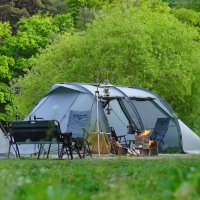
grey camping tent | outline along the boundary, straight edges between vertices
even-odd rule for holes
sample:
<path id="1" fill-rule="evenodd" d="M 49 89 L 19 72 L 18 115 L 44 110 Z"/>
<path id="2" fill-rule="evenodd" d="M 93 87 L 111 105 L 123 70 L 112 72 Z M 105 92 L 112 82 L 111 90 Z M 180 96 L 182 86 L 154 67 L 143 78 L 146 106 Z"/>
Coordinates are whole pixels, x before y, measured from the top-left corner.
<path id="1" fill-rule="evenodd" d="M 25 120 L 35 117 L 50 120 L 54 119 L 60 122 L 61 132 L 71 131 L 74 137 L 82 136 L 83 132 L 83 127 L 87 132 L 91 132 L 96 129 L 97 117 L 97 99 L 95 95 L 98 89 L 99 96 L 98 107 L 98 119 L 100 130 L 104 132 L 110 132 L 110 127 L 114 127 L 118 135 L 127 134 L 127 139 L 131 139 L 133 136 L 127 133 L 127 125 L 131 122 L 136 130 L 143 130 L 149 128 L 153 129 L 158 118 L 170 118 L 170 121 L 167 132 L 163 140 L 164 141 L 159 150 L 160 153 L 167 153 L 171 152 L 176 153 L 180 152 L 191 153 L 200 153 L 200 138 L 193 132 L 181 121 L 178 118 L 169 105 L 161 98 L 157 95 L 145 89 L 135 87 L 131 87 L 108 85 L 99 85 L 98 88 L 96 84 L 68 83 L 62 84 L 54 84 L 47 94 L 45 94 L 32 110 Z"/>

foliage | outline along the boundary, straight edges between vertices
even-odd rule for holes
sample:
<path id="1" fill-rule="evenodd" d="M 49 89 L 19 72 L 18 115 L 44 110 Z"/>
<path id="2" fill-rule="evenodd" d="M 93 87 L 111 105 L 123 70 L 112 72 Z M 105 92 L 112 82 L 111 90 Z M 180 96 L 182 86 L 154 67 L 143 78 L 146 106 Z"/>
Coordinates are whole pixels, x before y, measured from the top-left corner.
<path id="1" fill-rule="evenodd" d="M 6 112 L 11 111 L 10 106 L 11 101 L 9 87 L 9 83 L 11 79 L 16 79 L 20 74 L 23 75 L 24 71 L 27 67 L 29 58 L 39 53 L 40 49 L 44 48 L 48 45 L 56 41 L 58 37 L 57 34 L 63 34 L 73 32 L 73 22 L 72 18 L 70 14 L 60 14 L 53 17 L 48 15 L 43 15 L 39 14 L 33 16 L 29 18 L 22 18 L 18 23 L 18 30 L 16 35 L 12 35 L 11 30 L 11 26 L 7 23 L 0 23 L 0 47 L 1 45 L 0 54 L 0 82 L 1 84 L 3 89 L 0 92 L 1 110 L 2 115 L 0 115 L 0 119 L 4 119 L 8 118 Z M 3 86 L 7 87 L 3 88 Z"/>
<path id="2" fill-rule="evenodd" d="M 107 8 L 114 7 L 117 3 L 118 5 L 119 1 L 117 0 L 88 0 L 62 0 L 64 1 L 58 0 L 52 0 L 53 4 L 58 12 L 63 13 L 67 12 L 71 14 L 74 20 L 76 29 L 77 31 L 81 31 L 86 29 L 86 24 L 91 22 L 94 18 L 95 14 L 99 12 L 101 9 L 107 7 Z M 121 0 L 120 2 L 126 2 L 125 1 L 125 0 Z"/>
<path id="3" fill-rule="evenodd" d="M 73 22 L 71 16 L 68 14 L 63 14 L 57 15 L 53 17 L 47 15 L 43 15 L 37 14 L 39 15 L 35 15 L 30 18 L 23 18 L 18 24 L 18 31 L 15 37 L 12 38 L 14 41 L 10 43 L 14 44 L 14 49 L 13 51 L 17 52 L 17 56 L 20 57 L 29 58 L 37 53 L 41 48 L 45 48 L 48 44 L 52 43 L 52 38 L 48 36 L 53 33 L 58 33 L 71 32 L 73 29 Z"/>
<path id="4" fill-rule="evenodd" d="M 200 99 L 199 101 L 200 93 L 200 86 L 199 88 L 200 80 L 200 68 L 199 68 L 195 71 L 196 75 L 196 78 L 193 83 L 192 91 L 191 108 L 192 106 L 191 115 L 186 118 L 188 122 L 188 124 L 191 124 L 191 126 L 200 135 Z"/>
<path id="5" fill-rule="evenodd" d="M 10 90 L 8 85 L 7 85 L 10 80 L 11 80 L 12 74 L 12 70 L 10 70 L 14 65 L 14 60 L 12 56 L 4 53 L 5 43 L 5 41 L 10 39 L 12 37 L 11 32 L 11 28 L 9 24 L 10 23 L 4 23 L 0 22 L 0 119 L 2 119 L 6 118 L 6 112 L 4 111 L 9 111 L 11 108 L 9 104 L 10 102 Z"/>
<path id="6" fill-rule="evenodd" d="M 177 18 L 184 23 L 186 23 L 191 26 L 196 27 L 200 27 L 200 12 L 194 12 L 194 11 L 183 8 L 176 10 L 173 11 L 173 12 L 176 18 Z"/>
<path id="7" fill-rule="evenodd" d="M 151 3 L 145 1 L 140 4 L 122 4 L 111 10 L 102 12 L 88 29 L 85 34 L 76 34 L 63 37 L 61 42 L 50 47 L 35 58 L 31 59 L 30 64 L 33 68 L 29 71 L 25 77 L 20 79 L 18 83 L 24 87 L 24 93 L 16 101 L 16 105 L 26 114 L 37 100 L 47 91 L 52 83 L 57 82 L 92 82 L 97 81 L 98 74 L 101 74 L 100 81 L 107 78 L 114 84 L 137 85 L 152 90 L 169 102 L 182 119 L 189 123 L 189 119 L 191 115 L 191 100 L 193 97 L 193 83 L 196 78 L 195 72 L 199 67 L 200 62 L 199 51 L 199 35 L 197 30 L 190 25 L 183 23 L 176 18 L 174 12 L 165 4 L 160 1 L 154 1 Z M 193 104 L 195 110 L 197 105 Z"/>
<path id="8" fill-rule="evenodd" d="M 9 21 L 12 25 L 13 26 L 23 17 L 28 17 L 33 15 L 39 12 L 44 13 L 45 13 L 48 11 L 53 12 L 55 9 L 52 4 L 50 0 L 32 0 L 28 1 L 14 0 L 16 1 L 10 0 L 4 0 L 1 2 L 0 9 L 0 20 L 3 21 Z"/>
<path id="9" fill-rule="evenodd" d="M 200 10 L 200 1 L 198 0 L 163 0 L 167 2 L 168 2 L 171 7 L 180 8 L 182 8 L 191 9 L 199 12 Z"/>
<path id="10" fill-rule="evenodd" d="M 93 10 L 99 10 L 103 7 L 118 2 L 117 0 L 89 0 L 91 1 L 85 0 L 31 0 L 27 1 L 15 0 L 16 1 L 8 0 L 4 0 L 0 5 L 0 20 L 3 21 L 9 21 L 11 24 L 13 28 L 13 32 L 16 33 L 17 29 L 16 25 L 18 21 L 22 18 L 27 18 L 39 13 L 43 14 L 48 13 L 53 16 L 57 14 L 62 14 L 69 13 L 73 16 L 73 20 L 79 22 L 77 23 L 79 27 L 80 28 L 80 24 L 84 23 L 84 21 L 86 20 L 81 18 L 82 15 L 87 16 L 88 20 L 93 19 Z M 80 29 L 84 29 L 85 23 L 84 26 Z"/>
<path id="11" fill-rule="evenodd" d="M 67 199 L 79 199 L 83 200 L 88 199 L 106 199 L 110 200 L 119 199 L 153 199 L 157 200 L 164 199 L 178 199 L 195 200 L 199 199 L 200 195 L 199 185 L 200 181 L 200 167 L 199 156 L 185 155 L 160 156 L 153 158 L 140 158 L 136 159 L 132 158 L 114 158 L 86 160 L 75 160 L 71 161 L 67 160 L 41 160 L 37 161 L 32 159 L 9 159 L 1 160 L 0 173 L 1 182 L 0 183 L 0 199 L 18 199 L 22 200 L 27 199 L 58 199 L 62 200 Z"/>
<path id="12" fill-rule="evenodd" d="M 193 129 L 195 131 L 200 135 L 200 103 L 199 99 L 200 95 L 199 85 L 200 81 L 200 68 L 198 67 L 196 67 L 194 72 L 194 76 L 192 86 L 192 92 L 190 96 L 188 99 L 186 104 L 190 105 L 191 111 L 190 109 L 190 114 L 186 114 L 182 116 L 182 119 L 190 125 Z M 200 32 L 200 13 L 198 12 L 194 12 L 194 11 L 183 8 L 179 9 L 177 9 L 172 11 L 172 12 L 176 18 L 177 18 L 182 22 L 194 28 L 196 28 L 196 30 Z M 197 55 L 199 54 L 198 49 L 200 49 L 200 48 L 199 44 L 196 48 L 197 48 Z M 196 40 L 199 42 L 199 39 Z"/>

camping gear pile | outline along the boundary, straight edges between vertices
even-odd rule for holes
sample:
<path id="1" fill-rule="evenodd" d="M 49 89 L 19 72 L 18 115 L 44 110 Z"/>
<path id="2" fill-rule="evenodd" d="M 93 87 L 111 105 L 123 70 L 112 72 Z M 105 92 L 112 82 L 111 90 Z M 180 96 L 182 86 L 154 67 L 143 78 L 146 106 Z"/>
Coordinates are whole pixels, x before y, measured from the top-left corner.
<path id="1" fill-rule="evenodd" d="M 152 131 L 150 138 L 154 137 L 157 147 L 157 153 L 200 153 L 200 138 L 179 119 L 169 105 L 162 98 L 148 90 L 136 87 L 118 86 L 107 84 L 108 85 L 77 83 L 63 83 L 61 84 L 54 84 L 51 88 L 38 102 L 33 109 L 23 121 L 27 121 L 31 118 L 37 120 L 41 119 L 46 120 L 54 120 L 59 121 L 61 133 L 71 132 L 73 139 L 81 137 L 86 138 L 90 133 L 97 132 L 98 136 L 96 140 L 99 140 L 100 132 L 106 133 L 107 136 L 110 132 L 110 127 L 114 128 L 118 138 L 125 139 L 125 143 L 122 144 L 122 141 L 116 141 L 124 148 L 124 144 L 128 144 L 128 149 L 132 149 L 137 148 L 138 136 L 138 133 L 150 128 Z M 154 131 L 158 119 L 162 119 L 164 118 L 169 120 L 165 134 L 160 136 Z M 29 154 L 35 152 L 35 145 L 20 145 L 19 148 L 21 154 Z M 142 149 L 148 146 L 148 140 L 144 140 L 145 136 L 142 140 Z M 96 145 L 95 150 L 105 151 L 105 149 L 100 149 L 101 139 Z M 57 153 L 52 143 L 50 151 L 50 154 Z M 151 145 L 147 148 L 151 149 Z M 130 124 L 132 125 L 130 130 Z"/>

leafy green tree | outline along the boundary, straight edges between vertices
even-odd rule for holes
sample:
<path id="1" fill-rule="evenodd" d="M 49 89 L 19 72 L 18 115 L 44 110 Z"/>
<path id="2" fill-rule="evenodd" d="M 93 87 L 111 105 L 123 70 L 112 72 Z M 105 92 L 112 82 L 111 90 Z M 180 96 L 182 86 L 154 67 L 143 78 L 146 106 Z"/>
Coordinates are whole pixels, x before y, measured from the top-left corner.
<path id="1" fill-rule="evenodd" d="M 199 12 L 200 10 L 200 1 L 198 0 L 165 0 L 163 1 L 168 2 L 171 7 L 176 8 L 182 8 L 191 9 Z"/>
<path id="2" fill-rule="evenodd" d="M 71 33 L 73 30 L 73 22 L 72 18 L 70 14 L 61 14 L 53 16 L 37 14 L 29 18 L 22 18 L 18 23 L 18 31 L 16 35 L 12 35 L 12 29 L 9 23 L 0 23 L 0 102 L 1 106 L 0 113 L 0 119 L 4 119 L 8 118 L 7 114 L 13 112 L 14 108 L 12 105 L 12 94 L 11 96 L 12 90 L 9 86 L 12 79 L 16 79 L 20 75 L 24 75 L 25 71 L 28 66 L 28 59 L 33 56 L 40 52 L 41 49 L 54 42 L 55 42 L 59 34 Z"/>
<path id="3" fill-rule="evenodd" d="M 7 55 L 4 53 L 5 41 L 11 37 L 12 37 L 11 32 L 11 27 L 9 23 L 4 23 L 0 22 L 0 119 L 5 119 L 6 117 L 6 112 L 11 110 L 11 107 L 9 106 L 10 100 L 10 89 L 8 84 L 11 79 L 12 75 L 12 70 L 10 70 L 14 65 L 14 60 L 12 57 L 12 56 Z"/>
<path id="4" fill-rule="evenodd" d="M 196 67 L 194 72 L 195 74 L 192 85 L 192 92 L 190 96 L 189 98 L 188 96 L 187 104 L 190 105 L 190 111 L 189 110 L 187 111 L 191 113 L 189 114 L 185 114 L 182 118 L 189 124 L 193 127 L 194 130 L 200 134 L 200 100 L 199 102 L 200 94 L 200 67 Z M 200 12 L 197 12 L 183 8 L 181 8 L 179 9 L 173 10 L 172 12 L 177 19 L 191 27 L 196 28 L 196 30 L 200 32 Z M 200 57 L 199 52 L 200 46 L 197 46 L 197 56 L 199 55 Z M 196 38 L 197 41 L 199 41 L 199 38 Z"/>
<path id="5" fill-rule="evenodd" d="M 74 20 L 76 29 L 78 31 L 82 31 L 86 29 L 86 24 L 91 22 L 94 18 L 95 14 L 99 12 L 102 8 L 108 7 L 113 7 L 117 4 L 124 1 L 124 2 L 128 0 L 120 0 L 122 1 L 114 0 L 88 0 L 62 0 L 64 1 L 58 0 L 52 0 L 53 4 L 58 12 L 60 13 L 64 13 L 67 12 L 71 14 Z"/>
<path id="6" fill-rule="evenodd" d="M 35 58 L 31 59 L 30 62 L 32 69 L 28 71 L 26 76 L 19 79 L 18 83 L 23 87 L 23 93 L 14 101 L 21 111 L 27 114 L 35 102 L 48 90 L 53 82 L 70 82 L 74 81 L 81 82 L 93 82 L 97 80 L 97 75 L 96 71 L 101 74 L 101 80 L 109 78 L 113 84 L 117 84 L 136 85 L 150 89 L 158 94 L 169 102 L 182 119 L 189 121 L 187 116 L 191 116 L 191 101 L 187 100 L 192 98 L 193 83 L 196 78 L 195 72 L 199 67 L 200 62 L 199 51 L 199 34 L 196 29 L 182 22 L 175 17 L 171 8 L 159 1 L 152 1 L 153 3 L 144 1 L 139 4 L 132 3 L 120 5 L 110 11 L 103 11 L 97 18 L 88 28 L 85 34 L 75 34 L 62 37 L 60 42 L 51 46 Z M 194 104 L 194 110 L 198 104 Z"/>
<path id="7" fill-rule="evenodd" d="M 173 10 L 173 12 L 175 17 L 181 21 L 181 22 L 186 23 L 190 26 L 195 27 L 200 27 L 200 12 L 197 12 L 183 8 L 179 8 L 181 9 Z"/>
<path id="8" fill-rule="evenodd" d="M 56 34 L 63 34 L 66 32 L 73 32 L 73 22 L 70 14 L 60 14 L 53 17 L 48 15 L 37 14 L 29 18 L 25 18 L 21 19 L 18 23 L 18 31 L 16 35 L 6 40 L 4 47 L 4 52 L 8 54 L 15 59 L 15 67 L 16 75 L 22 73 L 27 66 L 27 59 L 33 56 L 40 51 L 40 49 L 44 48 L 48 45 L 52 43 L 56 38 Z"/>
<path id="9" fill-rule="evenodd" d="M 9 21 L 12 25 L 14 35 L 17 31 L 16 23 L 22 18 L 26 18 L 39 13 L 42 14 L 48 13 L 52 16 L 57 14 L 61 14 L 70 13 L 73 19 L 78 30 L 85 30 L 85 24 L 92 21 L 94 18 L 95 13 L 102 9 L 104 7 L 111 7 L 120 2 L 126 1 L 128 0 L 120 0 L 122 1 L 114 0 L 89 0 L 91 1 L 85 0 L 31 0 L 27 1 L 17 0 L 14 1 L 10 0 L 3 0 L 0 4 L 0 21 Z"/>
<path id="10" fill-rule="evenodd" d="M 0 20 L 3 21 L 9 21 L 13 26 L 23 17 L 28 17 L 37 14 L 38 12 L 45 13 L 48 11 L 51 12 L 55 12 L 55 8 L 52 3 L 51 0 L 30 0 L 26 1 L 18 0 L 2 0 L 0 6 Z"/>

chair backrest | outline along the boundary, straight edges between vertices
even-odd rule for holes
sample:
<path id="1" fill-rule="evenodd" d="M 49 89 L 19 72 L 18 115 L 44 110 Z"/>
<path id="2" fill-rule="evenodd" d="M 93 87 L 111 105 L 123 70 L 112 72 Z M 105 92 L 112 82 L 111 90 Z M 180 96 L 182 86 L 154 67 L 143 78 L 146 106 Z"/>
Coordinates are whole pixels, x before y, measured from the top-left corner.
<path id="1" fill-rule="evenodd" d="M 62 133 L 61 136 L 61 142 L 65 145 L 71 145 L 72 143 L 72 133 L 70 132 L 64 132 L 66 133 Z"/>
<path id="2" fill-rule="evenodd" d="M 165 136 L 168 129 L 169 124 L 170 120 L 170 118 L 158 118 L 156 122 L 155 127 L 152 133 L 151 134 L 150 139 L 155 140 L 158 142 L 162 142 L 163 144 L 163 139 Z"/>
<path id="3" fill-rule="evenodd" d="M 72 136 L 75 138 L 76 137 L 83 137 L 87 132 L 87 130 L 90 130 L 90 119 L 91 119 L 90 115 L 91 115 L 90 111 L 81 111 L 71 110 L 69 114 L 69 118 L 67 126 L 67 130 L 68 132 L 72 132 Z"/>
<path id="4" fill-rule="evenodd" d="M 118 140 L 118 139 L 115 129 L 112 127 L 110 127 L 111 135 L 111 137 L 115 139 L 117 142 Z"/>

